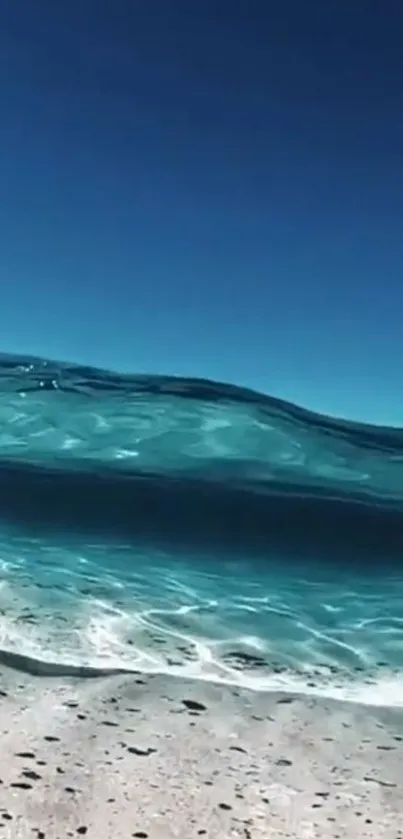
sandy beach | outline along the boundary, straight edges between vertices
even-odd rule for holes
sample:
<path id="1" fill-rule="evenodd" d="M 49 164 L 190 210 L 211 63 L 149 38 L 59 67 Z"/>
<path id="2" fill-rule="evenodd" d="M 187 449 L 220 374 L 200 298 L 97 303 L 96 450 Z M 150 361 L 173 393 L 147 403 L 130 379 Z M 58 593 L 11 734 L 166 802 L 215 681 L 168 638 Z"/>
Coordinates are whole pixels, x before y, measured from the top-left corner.
<path id="1" fill-rule="evenodd" d="M 0 808 L 0 837 L 54 839 L 84 835 L 91 839 L 157 839 L 205 837 L 212 839 L 272 837 L 310 837 L 399 839 L 403 834 L 403 709 L 389 710 L 280 694 L 262 694 L 166 677 L 139 675 L 76 681 L 27 677 L 5 668 L 0 671 L 1 757 Z"/>

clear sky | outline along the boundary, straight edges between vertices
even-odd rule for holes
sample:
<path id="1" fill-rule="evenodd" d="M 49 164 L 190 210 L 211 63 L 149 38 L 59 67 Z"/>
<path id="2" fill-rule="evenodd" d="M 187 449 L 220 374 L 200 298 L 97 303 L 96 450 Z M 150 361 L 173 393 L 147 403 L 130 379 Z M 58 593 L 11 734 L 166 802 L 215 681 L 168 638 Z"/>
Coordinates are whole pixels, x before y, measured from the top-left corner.
<path id="1" fill-rule="evenodd" d="M 389 0 L 261 0 L 3 0 L 0 5 L 0 344 L 3 351 L 30 353 L 127 370 L 203 376 L 251 386 L 319 410 L 372 421 L 403 423 L 403 4 Z"/>

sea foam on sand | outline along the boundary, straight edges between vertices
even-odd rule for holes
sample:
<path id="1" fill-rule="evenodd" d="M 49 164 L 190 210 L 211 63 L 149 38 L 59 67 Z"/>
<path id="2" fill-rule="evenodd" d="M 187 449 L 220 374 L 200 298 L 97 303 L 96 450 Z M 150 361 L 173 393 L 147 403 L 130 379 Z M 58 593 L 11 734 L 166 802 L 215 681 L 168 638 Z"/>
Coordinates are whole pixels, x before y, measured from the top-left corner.
<path id="1" fill-rule="evenodd" d="M 0 788 L 0 837 L 59 839 L 84 835 L 91 839 L 159 839 L 205 837 L 209 839 L 253 839 L 273 837 L 363 839 L 398 839 L 403 836 L 403 711 L 282 693 L 253 693 L 243 689 L 155 675 L 118 676 L 93 680 L 34 678 L 4 668 L 0 670 L 1 783 Z"/>

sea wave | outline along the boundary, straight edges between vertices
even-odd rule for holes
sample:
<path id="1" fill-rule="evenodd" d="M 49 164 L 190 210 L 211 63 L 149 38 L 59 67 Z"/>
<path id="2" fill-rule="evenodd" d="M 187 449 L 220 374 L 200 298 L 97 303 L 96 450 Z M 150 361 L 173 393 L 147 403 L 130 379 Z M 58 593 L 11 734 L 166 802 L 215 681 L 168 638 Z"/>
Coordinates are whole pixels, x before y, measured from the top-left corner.
<path id="1" fill-rule="evenodd" d="M 106 474 L 157 475 L 202 479 L 240 486 L 257 491 L 269 491 L 282 487 L 309 494 L 316 490 L 322 495 L 403 501 L 403 429 L 370 425 L 337 419 L 311 412 L 288 402 L 244 388 L 205 380 L 143 375 L 121 375 L 98 369 L 34 358 L 0 355 L 0 456 L 2 464 L 30 464 L 54 469 L 67 467 Z"/>
<path id="2" fill-rule="evenodd" d="M 365 670 L 376 682 L 379 658 L 383 659 L 383 679 L 400 679 L 403 530 L 403 430 L 355 423 L 315 414 L 290 403 L 243 388 L 208 381 L 161 376 L 132 376 L 36 358 L 2 355 L 0 365 L 0 664 L 40 675 L 87 677 L 148 670 L 219 680 L 259 688 L 319 691 L 357 696 L 357 689 L 343 687 L 344 681 Z"/>
<path id="3" fill-rule="evenodd" d="M 403 546 L 401 515 L 403 500 L 403 431 L 338 420 L 315 414 L 289 403 L 242 388 L 206 381 L 157 376 L 131 376 L 33 358 L 2 356 L 0 360 L 0 503 L 4 515 L 51 528 L 64 526 L 102 532 L 109 530 L 158 543 L 169 541 L 225 545 L 233 550 L 265 552 L 270 546 L 299 554 L 321 548 L 327 553 L 347 546 L 354 557 L 402 554 Z"/>

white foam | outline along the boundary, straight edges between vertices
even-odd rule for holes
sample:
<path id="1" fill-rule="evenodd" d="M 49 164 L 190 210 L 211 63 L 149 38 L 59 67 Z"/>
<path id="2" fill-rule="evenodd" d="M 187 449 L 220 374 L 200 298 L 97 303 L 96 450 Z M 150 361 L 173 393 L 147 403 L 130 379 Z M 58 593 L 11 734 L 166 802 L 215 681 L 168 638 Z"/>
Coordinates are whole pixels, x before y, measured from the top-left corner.
<path id="1" fill-rule="evenodd" d="M 135 643 L 130 648 L 124 640 L 128 630 L 133 630 L 135 623 L 132 616 L 121 614 L 104 613 L 90 616 L 85 625 L 72 629 L 68 639 L 53 628 L 53 638 L 45 627 L 21 625 L 12 617 L 0 616 L 0 645 L 3 650 L 29 656 L 44 661 L 76 667 L 83 665 L 111 669 L 131 669 L 143 672 L 187 678 L 239 687 L 258 692 L 280 692 L 354 703 L 367 706 L 390 707 L 403 707 L 403 674 L 393 674 L 375 675 L 365 681 L 341 675 L 312 675 L 308 668 L 305 676 L 289 671 L 279 673 L 256 674 L 243 670 L 234 669 L 231 665 L 214 655 L 216 645 L 180 635 L 181 639 L 191 645 L 196 656 L 195 661 L 184 661 L 177 665 L 168 665 L 156 649 Z M 61 640 L 65 644 L 64 648 L 60 646 Z M 138 616 L 138 627 L 142 621 Z M 257 639 L 243 639 L 249 642 Z"/>

